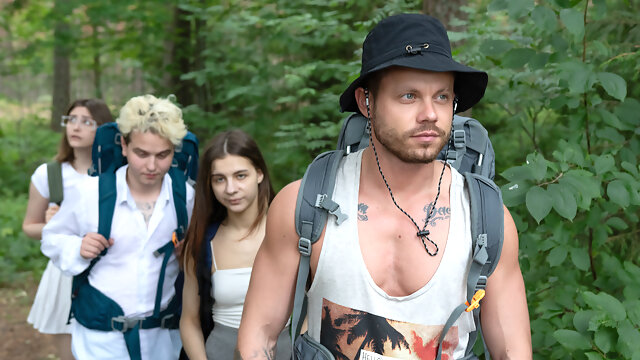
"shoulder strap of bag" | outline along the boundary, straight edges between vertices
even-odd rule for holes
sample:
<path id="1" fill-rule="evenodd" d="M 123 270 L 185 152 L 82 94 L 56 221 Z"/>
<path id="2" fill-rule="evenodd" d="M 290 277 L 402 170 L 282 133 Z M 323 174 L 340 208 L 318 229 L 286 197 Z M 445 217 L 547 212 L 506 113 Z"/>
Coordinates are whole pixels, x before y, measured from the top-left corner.
<path id="1" fill-rule="evenodd" d="M 338 204 L 332 200 L 337 169 L 345 151 L 339 150 L 322 153 L 309 165 L 301 182 L 296 204 L 295 217 L 295 224 L 299 240 L 298 246 L 301 256 L 298 270 L 292 317 L 292 345 L 300 334 L 302 323 L 306 313 L 307 304 L 306 291 L 306 285 L 309 273 L 310 257 L 313 243 L 317 241 L 325 226 L 329 214 L 335 215 L 338 225 L 348 218 L 340 209 Z"/>
<path id="2" fill-rule="evenodd" d="M 502 199 L 500 190 L 491 180 L 483 176 L 467 172 L 463 175 L 469 192 L 472 245 L 472 261 L 467 279 L 467 303 L 461 304 L 454 309 L 447 321 L 440 336 L 438 345 L 437 360 L 441 359 L 442 343 L 448 331 L 463 312 L 473 312 L 473 316 L 476 330 L 470 333 L 466 349 L 465 359 L 472 355 L 473 348 L 478 334 L 481 330 L 479 302 L 484 295 L 488 277 L 493 273 L 499 261 L 504 237 L 504 216 Z M 489 353 L 485 347 L 486 358 L 490 359 Z"/>
<path id="3" fill-rule="evenodd" d="M 57 161 L 52 161 L 47 163 L 47 168 L 48 184 L 50 196 L 49 197 L 49 201 L 60 205 L 63 199 L 63 189 L 62 170 L 61 163 Z"/>

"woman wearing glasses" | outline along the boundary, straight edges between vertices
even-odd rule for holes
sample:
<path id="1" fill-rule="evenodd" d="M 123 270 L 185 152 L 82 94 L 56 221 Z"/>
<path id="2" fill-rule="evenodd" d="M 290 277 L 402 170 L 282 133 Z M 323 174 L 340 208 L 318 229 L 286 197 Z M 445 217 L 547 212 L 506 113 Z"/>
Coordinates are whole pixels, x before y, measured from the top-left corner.
<path id="1" fill-rule="evenodd" d="M 60 164 L 62 181 L 63 194 L 84 179 L 91 164 L 91 152 L 97 126 L 114 120 L 104 101 L 93 99 L 81 99 L 75 101 L 69 108 L 66 115 L 63 115 L 61 125 L 65 128 L 55 160 Z M 70 327 L 67 323 L 71 304 L 71 278 L 63 275 L 58 269 L 49 262 L 43 274 L 27 321 L 43 334 L 55 334 L 60 360 L 73 359 L 70 343 Z M 41 164 L 31 177 L 28 204 L 22 227 L 26 235 L 37 240 L 41 238 L 43 228 L 59 209 L 59 205 L 50 202 L 49 176 L 47 164 Z"/>

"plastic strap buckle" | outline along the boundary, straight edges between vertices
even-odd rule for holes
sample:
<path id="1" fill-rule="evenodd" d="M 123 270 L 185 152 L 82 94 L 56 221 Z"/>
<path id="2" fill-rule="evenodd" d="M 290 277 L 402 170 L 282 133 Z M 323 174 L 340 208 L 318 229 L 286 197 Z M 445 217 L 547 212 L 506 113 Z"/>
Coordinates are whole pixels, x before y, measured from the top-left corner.
<path id="1" fill-rule="evenodd" d="M 485 289 L 487 284 L 487 276 L 483 275 L 480 275 L 477 281 L 475 289 L 479 291 Z"/>
<path id="2" fill-rule="evenodd" d="M 312 245 L 311 240 L 304 237 L 300 237 L 298 245 L 299 252 L 303 255 L 306 256 L 310 256 L 311 252 L 311 249 Z"/>
<path id="3" fill-rule="evenodd" d="M 111 326 L 114 331 L 119 331 L 124 333 L 125 332 L 139 324 L 141 327 L 144 318 L 140 318 L 136 317 L 131 318 L 121 315 L 111 319 Z M 118 324 L 121 324 L 121 328 L 119 328 Z"/>
<path id="4" fill-rule="evenodd" d="M 454 145 L 456 149 L 462 149 L 464 148 L 466 143 L 465 136 L 465 131 L 463 130 L 454 130 L 453 133 L 453 137 Z"/>
<path id="5" fill-rule="evenodd" d="M 476 244 L 481 247 L 487 246 L 488 241 L 487 238 L 487 234 L 485 233 L 477 235 L 477 239 Z"/>
<path id="6" fill-rule="evenodd" d="M 170 329 L 173 324 L 166 324 L 166 322 L 171 321 L 173 321 L 175 316 L 174 314 L 167 314 L 161 318 L 160 324 L 160 328 L 165 329 Z"/>
<path id="7" fill-rule="evenodd" d="M 481 290 L 476 291 L 476 292 L 472 298 L 471 303 L 468 302 L 464 303 L 468 306 L 465 310 L 466 312 L 470 312 L 476 309 L 480 306 L 479 302 L 485 295 L 485 290 L 479 289 Z"/>

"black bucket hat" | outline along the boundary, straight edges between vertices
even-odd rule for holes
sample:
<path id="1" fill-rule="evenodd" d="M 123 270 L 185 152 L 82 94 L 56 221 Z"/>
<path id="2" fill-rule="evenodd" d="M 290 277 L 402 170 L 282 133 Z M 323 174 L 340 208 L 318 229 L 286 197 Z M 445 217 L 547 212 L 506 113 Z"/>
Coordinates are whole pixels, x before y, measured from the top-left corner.
<path id="1" fill-rule="evenodd" d="M 362 64 L 359 78 L 353 81 L 340 97 L 341 111 L 359 112 L 355 97 L 355 89 L 366 85 L 367 76 L 375 72 L 393 66 L 398 66 L 438 72 L 455 72 L 454 91 L 458 99 L 457 112 L 465 111 L 477 103 L 484 95 L 488 80 L 487 73 L 463 65 L 453 60 L 448 35 L 443 25 L 436 19 L 430 16 L 421 14 L 399 14 L 387 18 L 378 23 L 368 34 L 363 44 Z"/>

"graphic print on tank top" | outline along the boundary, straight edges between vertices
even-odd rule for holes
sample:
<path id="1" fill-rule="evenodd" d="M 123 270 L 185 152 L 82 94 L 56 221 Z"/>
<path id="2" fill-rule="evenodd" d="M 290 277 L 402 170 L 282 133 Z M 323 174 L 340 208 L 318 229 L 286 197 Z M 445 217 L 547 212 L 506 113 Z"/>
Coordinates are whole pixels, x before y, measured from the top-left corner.
<path id="1" fill-rule="evenodd" d="M 320 341 L 334 356 L 338 360 L 358 360 L 425 359 L 435 359 L 440 334 L 444 326 L 414 324 L 406 322 L 392 320 L 366 312 L 342 306 L 323 298 Z M 459 340 L 457 326 L 452 326 L 443 342 L 442 360 L 453 359 L 453 354 Z"/>

